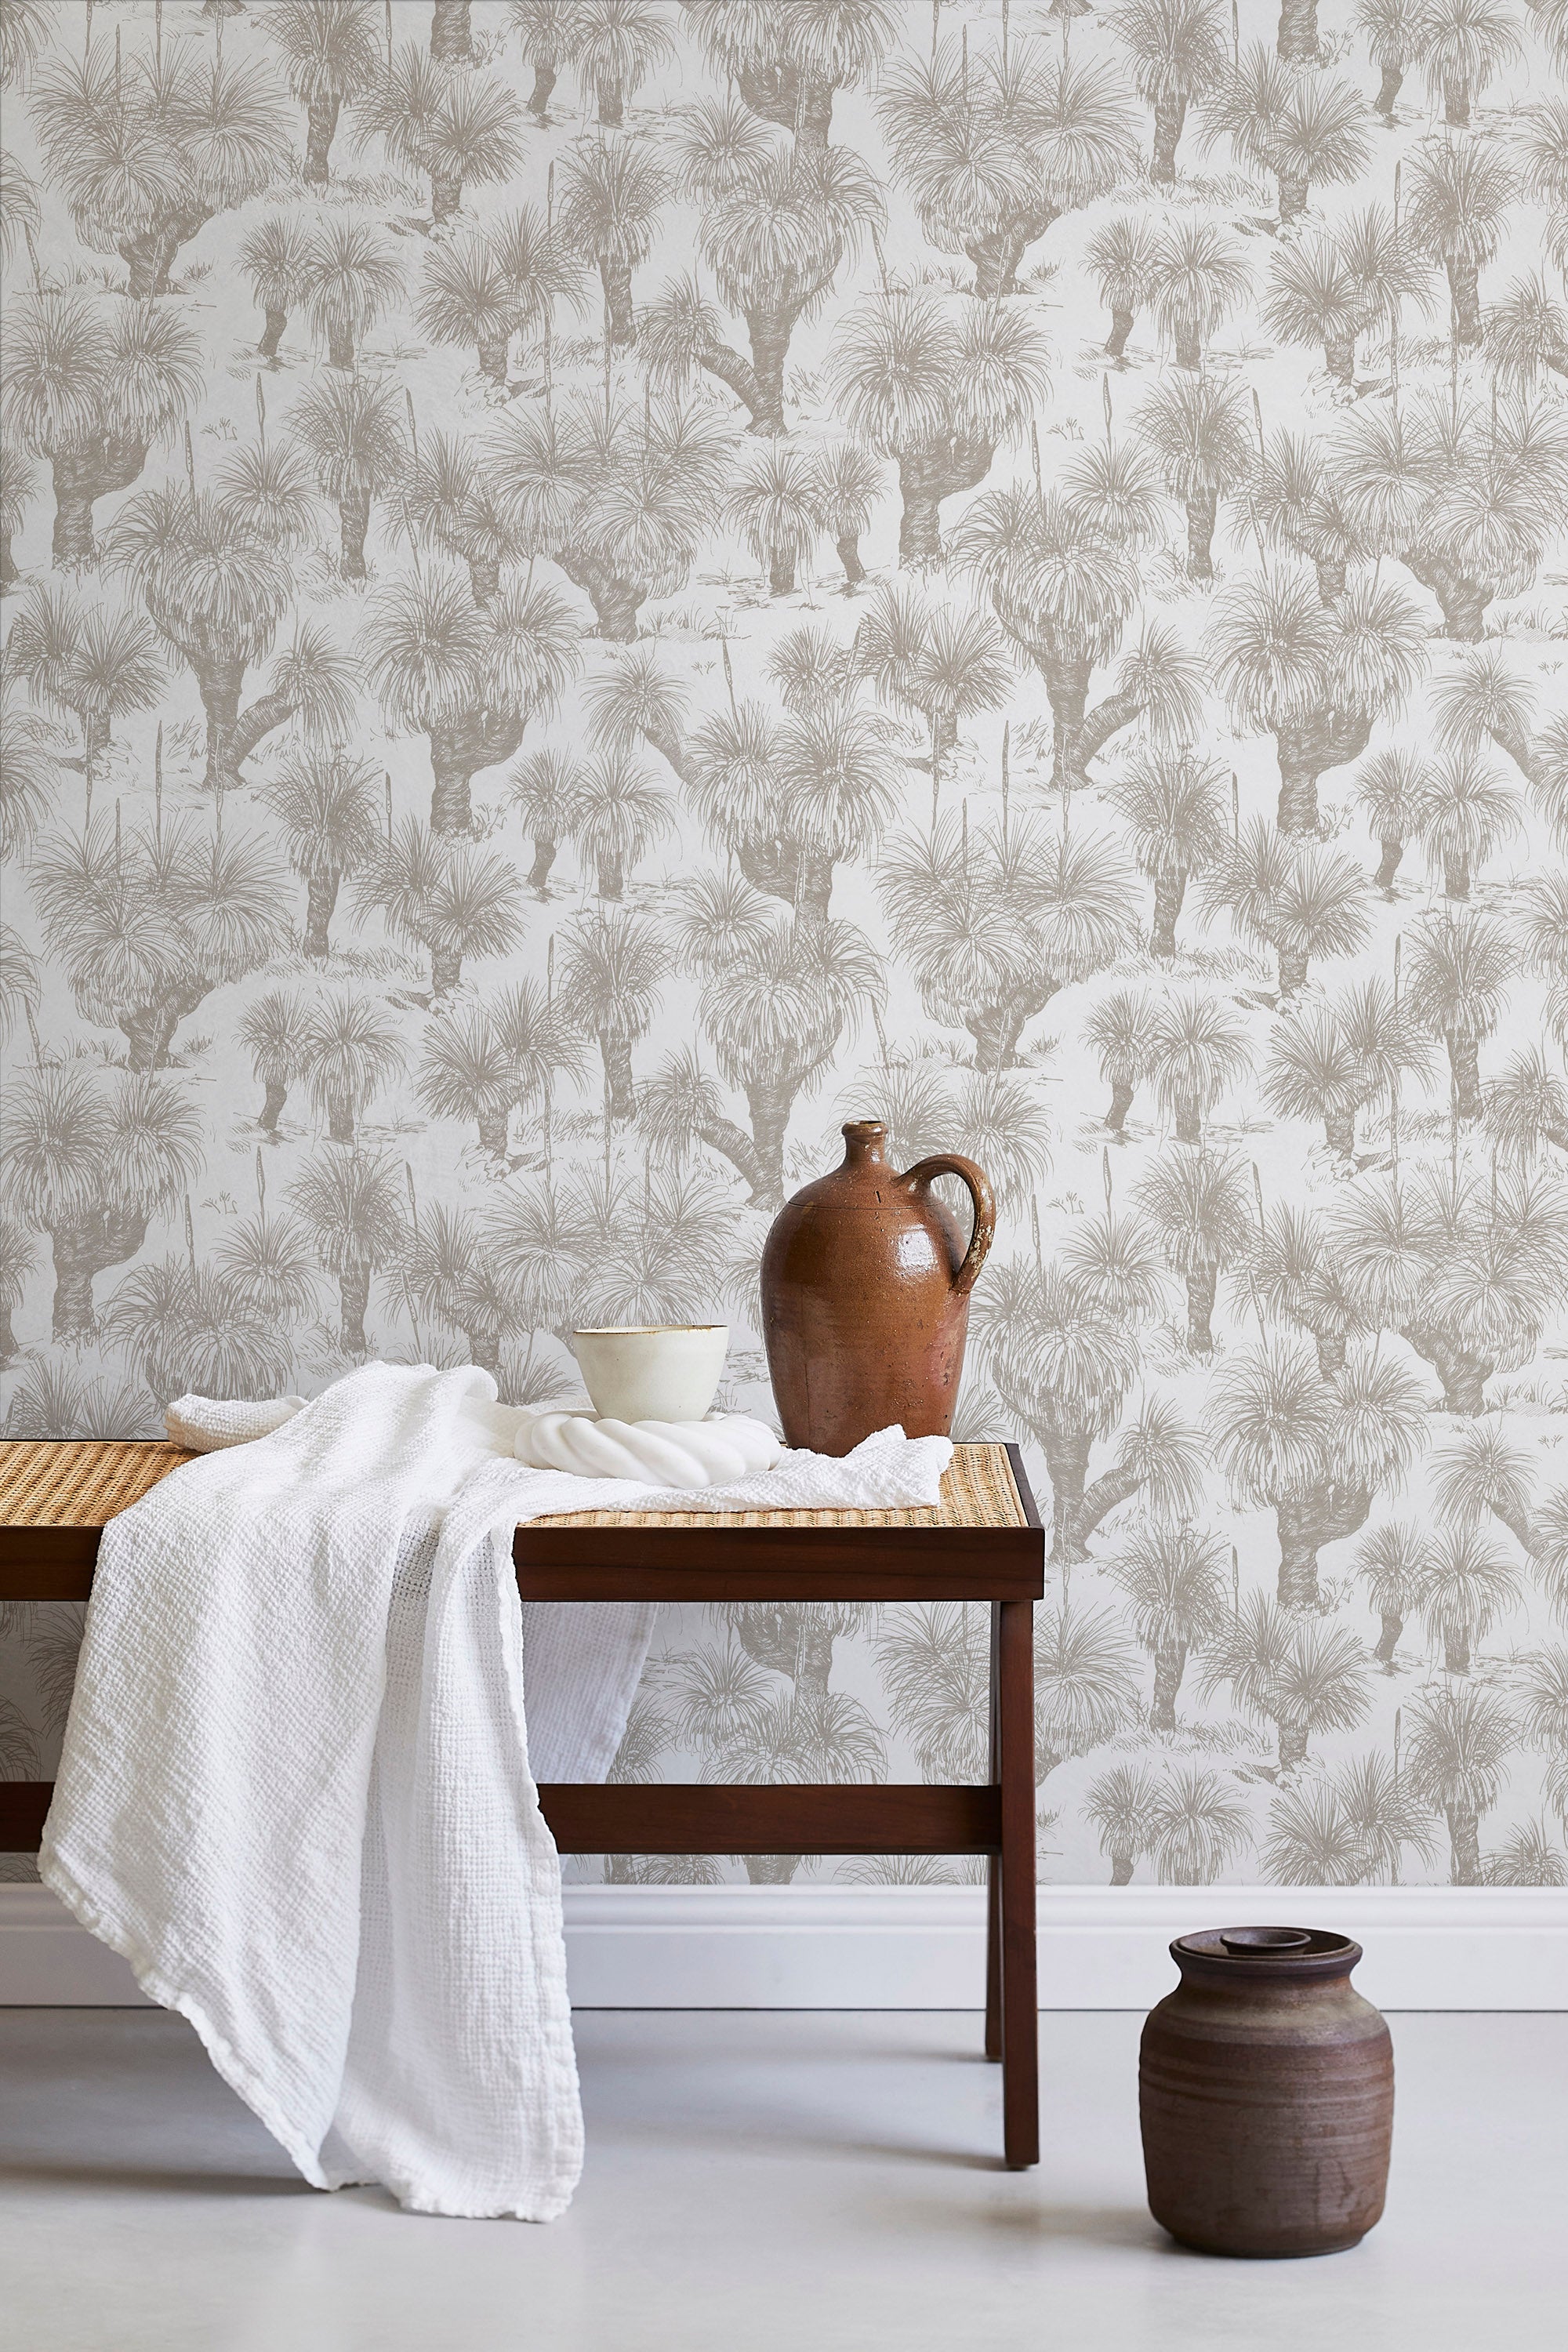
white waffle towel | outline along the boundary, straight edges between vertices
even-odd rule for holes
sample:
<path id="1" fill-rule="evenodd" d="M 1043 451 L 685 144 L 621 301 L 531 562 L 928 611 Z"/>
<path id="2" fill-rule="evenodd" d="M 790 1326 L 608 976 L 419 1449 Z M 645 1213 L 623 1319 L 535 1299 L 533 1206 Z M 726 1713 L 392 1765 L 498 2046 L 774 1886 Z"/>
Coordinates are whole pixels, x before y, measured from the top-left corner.
<path id="1" fill-rule="evenodd" d="M 841 1461 L 799 1453 L 728 1488 L 675 1491 L 527 1467 L 511 1453 L 519 1423 L 484 1371 L 368 1365 L 247 1444 L 235 1407 L 182 1398 L 170 1427 L 218 1450 L 173 1473 L 105 1529 L 58 1785 L 40 1859 L 43 1876 L 87 1927 L 130 1960 L 149 1995 L 192 2021 L 221 2073 L 316 2187 L 379 2181 L 414 2210 L 549 2220 L 567 2205 L 582 2166 L 582 2129 L 565 1979 L 558 1858 L 538 1809 L 534 1779 L 602 1779 L 618 1744 L 651 1632 L 651 1609 L 572 1603 L 519 1609 L 510 1542 L 514 1526 L 550 1513 L 591 1508 L 893 1507 L 934 1502 L 952 1446 L 884 1431 Z"/>

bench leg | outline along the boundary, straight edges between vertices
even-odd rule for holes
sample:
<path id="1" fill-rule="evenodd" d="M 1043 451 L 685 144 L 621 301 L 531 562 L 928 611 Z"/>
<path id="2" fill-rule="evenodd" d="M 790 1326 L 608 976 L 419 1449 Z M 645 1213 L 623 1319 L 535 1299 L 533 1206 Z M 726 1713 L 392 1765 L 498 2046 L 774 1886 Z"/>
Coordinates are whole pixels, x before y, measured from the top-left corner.
<path id="1" fill-rule="evenodd" d="M 1002 1845 L 999 1858 L 1000 2033 L 1003 2073 L 1005 2162 L 1009 2168 L 1025 2168 L 1037 2163 L 1039 2155 L 1037 1986 L 1037 1978 L 1032 1605 L 1026 1601 L 994 1603 L 996 1652 L 995 1696 L 997 1776 L 1001 1787 Z"/>
<path id="2" fill-rule="evenodd" d="M 1001 1993 L 1001 1873 L 999 1857 L 992 1853 L 987 1862 L 987 1915 L 985 1979 L 984 2057 L 994 2063 L 1002 2058 Z"/>

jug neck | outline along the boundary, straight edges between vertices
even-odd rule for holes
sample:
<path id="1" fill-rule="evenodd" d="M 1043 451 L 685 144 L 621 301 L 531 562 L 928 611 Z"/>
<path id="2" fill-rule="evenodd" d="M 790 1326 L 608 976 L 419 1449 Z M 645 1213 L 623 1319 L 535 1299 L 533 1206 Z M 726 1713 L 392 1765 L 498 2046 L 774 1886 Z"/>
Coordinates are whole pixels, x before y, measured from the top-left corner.
<path id="1" fill-rule="evenodd" d="M 882 1122 L 867 1120 L 846 1123 L 842 1129 L 846 1146 L 845 1166 L 850 1169 L 880 1168 L 888 1166 L 884 1148 L 887 1138 L 887 1128 Z"/>

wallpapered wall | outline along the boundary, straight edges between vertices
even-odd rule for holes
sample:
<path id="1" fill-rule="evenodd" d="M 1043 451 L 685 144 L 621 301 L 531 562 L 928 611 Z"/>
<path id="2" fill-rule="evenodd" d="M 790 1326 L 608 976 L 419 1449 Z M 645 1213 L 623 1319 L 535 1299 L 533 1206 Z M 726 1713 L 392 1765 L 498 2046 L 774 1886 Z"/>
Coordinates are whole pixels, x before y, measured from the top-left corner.
<path id="1" fill-rule="evenodd" d="M 1568 1790 L 1568 6 L 1487 0 L 1004 5 L 1001 0 L 7 0 L 5 11 L 5 1185 L 0 1266 L 6 1433 L 145 1433 L 171 1392 L 314 1390 L 366 1355 L 487 1363 L 516 1401 L 563 1391 L 574 1320 L 729 1316 L 737 1330 L 725 1402 L 766 1410 L 753 1273 L 770 1213 L 833 1156 L 840 1119 L 879 1111 L 904 1155 L 958 1146 L 993 1171 L 1005 1213 L 977 1309 L 962 1433 L 1024 1434 L 1057 1534 L 1038 1633 L 1040 1849 L 1051 1880 L 1563 1882 Z M 956 1610 L 670 1612 L 616 1769 L 633 1778 L 977 1774 L 984 1629 Z M 0 1674 L 0 1769 L 47 1770 L 69 1697 L 73 1612 L 13 1610 Z M 761 1862 L 752 1874 L 934 1879 L 959 1866 Z M 614 1877 L 719 1874 L 720 1865 L 618 1861 Z"/>

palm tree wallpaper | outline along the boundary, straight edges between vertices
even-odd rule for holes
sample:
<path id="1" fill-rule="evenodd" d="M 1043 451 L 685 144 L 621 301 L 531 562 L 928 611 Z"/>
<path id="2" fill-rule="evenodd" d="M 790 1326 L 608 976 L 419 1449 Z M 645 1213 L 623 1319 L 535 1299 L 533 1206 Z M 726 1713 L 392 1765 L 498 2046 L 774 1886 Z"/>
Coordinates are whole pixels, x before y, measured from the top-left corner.
<path id="1" fill-rule="evenodd" d="M 2 0 L 5 308 L 0 536 L 4 657 L 0 1421 L 9 1435 L 151 1434 L 170 1392 L 312 1391 L 367 1356 L 486 1364 L 517 1402 L 570 1391 L 575 1320 L 728 1318 L 737 1332 L 724 1402 L 767 1410 L 754 1276 L 771 1213 L 834 1158 L 844 1117 L 880 1114 L 904 1156 L 962 1148 L 996 1179 L 1002 1235 L 978 1294 L 959 1434 L 1021 1436 L 1053 1531 L 1048 1601 L 1037 1615 L 1039 1844 L 1047 1882 L 1562 1884 L 1568 1858 L 1568 7 L 1553 0 Z M 982 1770 L 986 1629 L 961 1608 L 669 1612 L 616 1769 L 620 1778 L 949 1778 Z M 47 1772 L 68 1701 L 78 1618 L 40 1606 L 0 1628 L 0 1770 Z M 589 1876 L 931 1881 L 962 1864 L 616 1858 Z"/>

